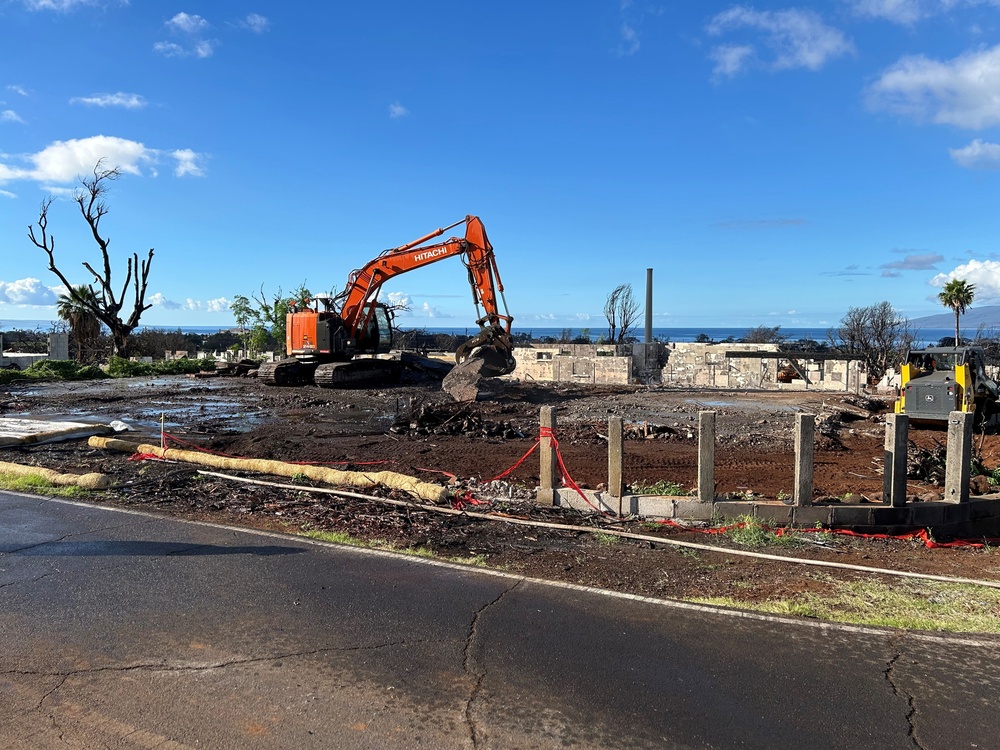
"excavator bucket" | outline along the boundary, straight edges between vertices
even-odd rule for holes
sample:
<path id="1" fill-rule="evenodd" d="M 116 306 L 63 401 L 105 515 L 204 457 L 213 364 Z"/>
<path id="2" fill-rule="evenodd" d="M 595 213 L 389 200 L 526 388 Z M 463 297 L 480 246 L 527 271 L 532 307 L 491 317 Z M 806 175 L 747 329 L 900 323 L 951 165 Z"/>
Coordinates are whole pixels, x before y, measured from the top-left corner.
<path id="1" fill-rule="evenodd" d="M 485 399 L 497 389 L 487 382 L 493 378 L 513 372 L 517 364 L 512 355 L 512 347 L 508 334 L 500 329 L 485 329 L 477 336 L 459 347 L 456 356 L 457 363 L 444 379 L 441 388 L 458 401 L 473 401 Z"/>

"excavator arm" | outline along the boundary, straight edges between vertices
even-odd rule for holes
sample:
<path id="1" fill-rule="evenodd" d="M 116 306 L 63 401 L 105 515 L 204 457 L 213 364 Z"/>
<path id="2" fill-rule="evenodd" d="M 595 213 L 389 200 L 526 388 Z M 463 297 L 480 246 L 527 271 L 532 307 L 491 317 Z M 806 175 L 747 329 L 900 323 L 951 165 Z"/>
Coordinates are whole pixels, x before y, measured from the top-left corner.
<path id="1" fill-rule="evenodd" d="M 456 357 L 460 363 L 473 355 L 487 360 L 491 374 L 505 374 L 512 371 L 515 364 L 512 356 L 513 344 L 510 333 L 513 318 L 508 313 L 503 295 L 503 288 L 493 250 L 482 222 L 478 217 L 470 215 L 463 220 L 437 230 L 407 244 L 387 250 L 361 268 L 350 273 L 347 286 L 337 299 L 341 304 L 341 316 L 352 337 L 357 338 L 366 328 L 381 286 L 389 279 L 447 258 L 458 256 L 462 258 L 468 272 L 480 333 L 460 347 Z M 466 235 L 462 238 L 453 237 L 435 244 L 424 244 L 464 222 Z"/>

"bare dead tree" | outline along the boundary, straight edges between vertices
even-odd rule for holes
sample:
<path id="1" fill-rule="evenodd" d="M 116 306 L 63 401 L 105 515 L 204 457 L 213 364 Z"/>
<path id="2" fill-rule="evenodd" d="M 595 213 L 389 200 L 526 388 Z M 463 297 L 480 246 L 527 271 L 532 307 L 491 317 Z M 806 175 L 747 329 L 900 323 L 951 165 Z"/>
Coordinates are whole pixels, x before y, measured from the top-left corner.
<path id="1" fill-rule="evenodd" d="M 829 343 L 838 351 L 855 356 L 864 363 L 869 383 L 878 382 L 889 368 L 903 361 L 915 338 L 908 321 L 897 313 L 888 300 L 865 307 L 851 307 L 841 321 L 839 327 L 828 332 Z"/>
<path id="2" fill-rule="evenodd" d="M 125 279 L 118 294 L 112 286 L 112 270 L 109 249 L 110 237 L 103 237 L 100 232 L 100 222 L 109 211 L 105 198 L 109 183 L 119 178 L 121 174 L 119 168 L 105 169 L 102 160 L 96 164 L 92 177 L 80 178 L 83 189 L 76 192 L 74 199 L 93 236 L 101 251 L 102 264 L 100 273 L 86 260 L 82 265 L 94 277 L 95 295 L 91 298 L 81 295 L 58 267 L 55 260 L 55 236 L 48 233 L 48 212 L 55 198 L 47 198 L 41 204 L 36 235 L 35 225 L 29 225 L 28 237 L 34 245 L 46 253 L 49 261 L 48 270 L 55 274 L 69 291 L 69 297 L 88 310 L 110 330 L 114 356 L 127 356 L 128 337 L 139 324 L 141 314 L 152 306 L 144 302 L 150 267 L 154 251 L 150 248 L 147 258 L 141 261 L 136 252 L 128 259 Z M 123 321 L 122 316 L 130 286 L 133 294 L 128 315 Z"/>
<path id="3" fill-rule="evenodd" d="M 609 341 L 619 344 L 624 343 L 631 335 L 638 320 L 639 310 L 638 302 L 634 298 L 631 284 L 622 284 L 617 287 L 608 295 L 603 312 L 609 324 Z"/>

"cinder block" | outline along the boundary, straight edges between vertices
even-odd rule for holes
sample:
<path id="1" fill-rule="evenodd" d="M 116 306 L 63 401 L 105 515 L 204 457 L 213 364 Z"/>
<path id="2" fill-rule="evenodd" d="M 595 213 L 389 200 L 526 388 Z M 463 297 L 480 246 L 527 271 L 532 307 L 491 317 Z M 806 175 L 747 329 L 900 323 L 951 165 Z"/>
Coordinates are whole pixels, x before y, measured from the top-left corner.
<path id="1" fill-rule="evenodd" d="M 744 515 L 753 515 L 754 504 L 750 502 L 728 501 L 721 501 L 713 504 L 714 513 L 718 516 L 727 519 L 735 519 Z"/>
<path id="2" fill-rule="evenodd" d="M 693 520 L 711 520 L 714 513 L 714 503 L 703 503 L 696 500 L 682 499 L 676 499 L 673 501 L 675 517 Z"/>
<path id="3" fill-rule="evenodd" d="M 957 524 L 969 520 L 971 508 L 969 502 L 948 505 L 944 509 L 944 524 Z"/>
<path id="4" fill-rule="evenodd" d="M 997 499 L 989 498 L 980 498 L 969 501 L 970 515 L 970 519 L 974 520 L 982 518 L 987 518 L 1000 516 L 1000 503 Z"/>
<path id="5" fill-rule="evenodd" d="M 576 490 L 562 488 L 553 490 L 555 504 L 561 507 L 567 507 L 586 512 L 596 512 L 595 508 L 606 513 L 618 513 L 618 499 L 597 491 L 589 490 L 583 490 L 587 498 L 586 501 Z"/>
<path id="6" fill-rule="evenodd" d="M 802 507 L 793 507 L 793 521 L 794 525 L 802 527 L 812 527 L 819 523 L 829 527 L 831 520 L 831 510 L 829 506 L 804 506 Z"/>
<path id="7" fill-rule="evenodd" d="M 659 496 L 637 496 L 637 510 L 636 514 L 642 517 L 675 518 L 675 501 L 671 498 Z"/>
<path id="8" fill-rule="evenodd" d="M 835 526 L 872 526 L 872 513 L 873 509 L 865 506 L 833 506 L 831 510 L 831 523 Z"/>
<path id="9" fill-rule="evenodd" d="M 872 523 L 879 525 L 910 525 L 912 522 L 912 505 L 898 507 L 884 506 L 870 507 Z"/>
<path id="10" fill-rule="evenodd" d="M 793 511 L 793 507 L 782 504 L 775 505 L 762 503 L 755 503 L 754 516 L 767 524 L 784 526 L 792 524 Z"/>
<path id="11" fill-rule="evenodd" d="M 913 525 L 918 526 L 936 526 L 944 523 L 944 504 L 932 503 L 919 503 L 912 506 L 913 510 L 911 520 Z"/>

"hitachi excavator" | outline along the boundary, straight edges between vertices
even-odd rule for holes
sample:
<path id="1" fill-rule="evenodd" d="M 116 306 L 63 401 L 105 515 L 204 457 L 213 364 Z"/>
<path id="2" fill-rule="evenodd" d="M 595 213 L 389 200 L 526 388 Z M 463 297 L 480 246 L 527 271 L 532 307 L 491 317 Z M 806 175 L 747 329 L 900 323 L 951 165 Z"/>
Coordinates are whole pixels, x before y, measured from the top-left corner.
<path id="1" fill-rule="evenodd" d="M 451 257 L 460 256 L 467 269 L 480 332 L 456 351 L 456 369 L 465 367 L 479 377 L 493 377 L 511 373 L 516 365 L 510 328 L 513 319 L 508 313 L 493 249 L 480 218 L 469 215 L 463 220 L 436 230 L 414 241 L 385 251 L 349 276 L 346 288 L 334 297 L 327 295 L 318 296 L 301 309 L 293 308 L 286 318 L 286 359 L 262 364 L 257 377 L 269 385 L 300 385 L 312 383 L 325 387 L 366 386 L 398 379 L 401 367 L 399 361 L 376 358 L 377 354 L 388 352 L 392 336 L 392 316 L 389 307 L 377 301 L 380 288 L 388 279 Z M 464 223 L 465 235 L 434 244 L 425 244 Z M 499 310 L 498 301 L 503 301 L 503 314 Z"/>

